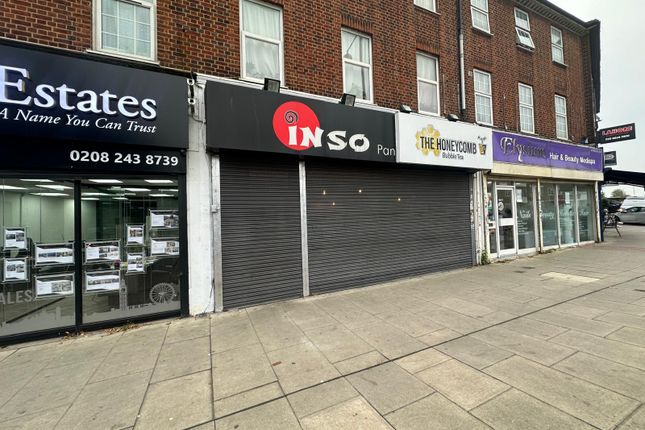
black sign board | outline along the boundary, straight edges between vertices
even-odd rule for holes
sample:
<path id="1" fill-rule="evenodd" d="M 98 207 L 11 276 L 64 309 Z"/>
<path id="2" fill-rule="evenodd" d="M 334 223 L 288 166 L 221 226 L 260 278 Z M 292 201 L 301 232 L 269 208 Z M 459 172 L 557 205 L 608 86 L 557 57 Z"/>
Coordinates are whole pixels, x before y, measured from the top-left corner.
<path id="1" fill-rule="evenodd" d="M 65 140 L 75 140 L 186 149 L 188 137 L 187 80 L 181 76 L 105 63 L 97 61 L 14 46 L 0 45 L 0 135 L 19 136 Z"/>
<path id="2" fill-rule="evenodd" d="M 604 153 L 604 165 L 607 166 L 613 166 L 617 165 L 617 160 L 616 151 L 610 151 Z"/>
<path id="3" fill-rule="evenodd" d="M 215 82 L 208 82 L 206 89 L 207 131 L 207 146 L 211 149 L 222 148 L 363 160 L 396 162 L 394 123 L 394 114 L 344 105 Z"/>
<path id="4" fill-rule="evenodd" d="M 603 129 L 598 130 L 597 135 L 597 142 L 601 144 L 606 143 L 635 139 L 636 138 L 635 131 L 635 123 L 615 127 Z"/>

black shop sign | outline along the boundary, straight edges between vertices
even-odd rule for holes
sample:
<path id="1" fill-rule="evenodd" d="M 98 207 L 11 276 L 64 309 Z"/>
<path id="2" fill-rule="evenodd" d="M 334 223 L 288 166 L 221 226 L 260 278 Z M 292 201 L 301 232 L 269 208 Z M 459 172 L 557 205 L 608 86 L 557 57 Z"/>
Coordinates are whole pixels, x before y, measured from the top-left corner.
<path id="1" fill-rule="evenodd" d="M 634 123 L 608 128 L 597 130 L 597 142 L 600 144 L 623 141 L 626 140 L 632 140 L 636 138 L 635 129 L 635 123 Z"/>
<path id="2" fill-rule="evenodd" d="M 207 146 L 211 149 L 232 149 L 375 161 L 396 162 L 394 115 L 390 113 L 333 103 L 215 82 L 208 82 L 206 89 L 207 129 Z"/>
<path id="3" fill-rule="evenodd" d="M 26 137 L 164 147 L 169 148 L 186 148 L 188 139 L 187 86 L 185 77 L 101 62 L 6 44 L 0 44 L 0 135 Z"/>

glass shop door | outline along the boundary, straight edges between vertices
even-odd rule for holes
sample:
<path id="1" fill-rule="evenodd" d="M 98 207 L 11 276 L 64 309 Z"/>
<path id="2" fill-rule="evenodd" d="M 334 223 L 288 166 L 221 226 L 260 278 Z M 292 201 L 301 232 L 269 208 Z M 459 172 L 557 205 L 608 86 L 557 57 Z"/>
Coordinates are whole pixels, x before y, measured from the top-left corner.
<path id="1" fill-rule="evenodd" d="M 497 186 L 496 191 L 496 196 L 498 220 L 498 237 L 499 245 L 498 247 L 500 256 L 511 255 L 516 254 L 516 218 L 514 196 L 514 187 Z"/>

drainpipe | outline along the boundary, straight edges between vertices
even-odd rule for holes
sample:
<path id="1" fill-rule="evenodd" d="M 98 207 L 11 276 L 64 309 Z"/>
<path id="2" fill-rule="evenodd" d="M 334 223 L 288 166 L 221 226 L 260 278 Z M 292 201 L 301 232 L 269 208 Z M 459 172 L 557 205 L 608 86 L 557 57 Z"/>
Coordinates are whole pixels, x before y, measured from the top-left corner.
<path id="1" fill-rule="evenodd" d="M 457 6 L 457 28 L 458 32 L 459 54 L 460 82 L 460 116 L 462 120 L 466 110 L 465 78 L 465 71 L 464 38 L 462 20 L 462 0 L 459 0 Z"/>

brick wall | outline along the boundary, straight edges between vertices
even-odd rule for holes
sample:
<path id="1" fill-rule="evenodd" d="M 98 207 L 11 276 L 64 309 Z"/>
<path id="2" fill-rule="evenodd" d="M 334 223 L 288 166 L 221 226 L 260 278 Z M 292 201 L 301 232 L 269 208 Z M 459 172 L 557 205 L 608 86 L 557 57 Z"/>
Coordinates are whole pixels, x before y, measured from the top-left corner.
<path id="1" fill-rule="evenodd" d="M 336 0 L 307 2 L 307 7 L 297 0 L 273 0 L 283 9 L 285 66 L 285 85 L 291 89 L 339 98 L 343 91 L 340 29 L 346 27 L 369 34 L 373 44 L 374 102 L 379 105 L 396 108 L 403 102 L 417 109 L 416 73 L 416 51 L 436 55 L 440 61 L 441 109 L 444 114 L 459 113 L 459 73 L 456 19 L 456 0 L 437 0 L 437 14 L 415 7 L 412 0 L 379 1 L 371 0 Z M 533 85 L 536 134 L 555 139 L 554 94 L 567 97 L 569 130 L 570 138 L 577 142 L 593 133 L 588 41 L 563 28 L 566 68 L 551 62 L 550 21 L 530 12 L 531 33 L 537 49 L 530 53 L 515 47 L 514 3 L 510 0 L 489 0 L 491 36 L 472 29 L 469 1 L 463 0 L 463 9 L 466 49 L 466 82 L 467 108 L 464 119 L 473 123 L 475 117 L 472 69 L 477 68 L 493 73 L 494 126 L 512 131 L 519 131 L 517 82 Z M 239 0 L 157 0 L 157 30 L 158 58 L 161 66 L 231 78 L 240 78 Z M 92 0 L 3 0 L 0 4 L 0 36 L 67 49 L 82 51 L 92 48 Z"/>

